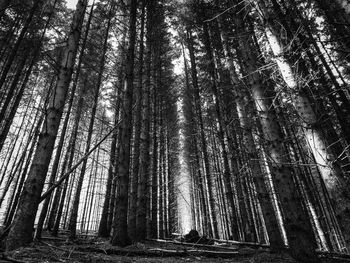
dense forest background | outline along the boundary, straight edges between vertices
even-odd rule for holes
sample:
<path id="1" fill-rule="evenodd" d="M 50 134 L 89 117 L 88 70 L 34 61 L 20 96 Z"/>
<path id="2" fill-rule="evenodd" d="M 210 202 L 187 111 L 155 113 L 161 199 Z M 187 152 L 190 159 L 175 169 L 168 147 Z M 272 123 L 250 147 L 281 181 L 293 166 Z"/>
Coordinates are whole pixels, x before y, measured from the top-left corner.
<path id="1" fill-rule="evenodd" d="M 12 250 L 41 239 L 43 233 L 55 236 L 67 234 L 71 241 L 83 233 L 109 238 L 112 245 L 125 246 L 148 238 L 165 239 L 196 228 L 200 235 L 216 240 L 229 240 L 269 245 L 272 251 L 288 250 L 293 257 L 303 262 L 318 262 L 317 251 L 348 254 L 350 247 L 350 95 L 349 91 L 350 57 L 350 0 L 244 0 L 190 0 L 186 1 L 174 0 L 78 0 L 74 9 L 67 7 L 65 0 L 0 0 L 0 225 L 0 238 L 6 250 Z"/>

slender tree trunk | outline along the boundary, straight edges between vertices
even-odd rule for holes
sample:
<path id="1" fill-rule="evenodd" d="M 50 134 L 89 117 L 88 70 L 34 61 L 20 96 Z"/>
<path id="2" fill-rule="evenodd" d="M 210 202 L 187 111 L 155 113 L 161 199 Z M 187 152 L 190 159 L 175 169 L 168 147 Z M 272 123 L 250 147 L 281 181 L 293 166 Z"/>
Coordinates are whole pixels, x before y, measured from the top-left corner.
<path id="1" fill-rule="evenodd" d="M 125 61 L 125 55 L 124 57 L 121 50 L 122 61 L 119 70 L 118 75 L 119 85 L 117 89 L 116 88 L 117 97 L 115 109 L 115 122 L 118 122 L 118 126 L 116 126 L 113 135 L 116 141 L 115 143 L 116 145 L 114 153 L 114 159 L 110 161 L 110 165 L 113 165 L 111 186 L 111 192 L 110 197 L 108 201 L 109 202 L 108 207 L 109 207 L 107 217 L 107 224 L 106 228 L 107 228 L 106 232 L 109 234 L 111 232 L 114 215 L 114 211 L 116 199 L 115 199 L 117 183 L 118 174 L 119 158 L 120 147 L 121 135 L 118 131 L 120 128 L 119 124 L 120 120 L 121 112 L 120 108 L 122 101 L 122 94 L 123 76 L 123 72 Z M 126 35 L 124 31 L 123 40 L 120 49 L 122 50 L 125 45 L 125 41 Z"/>
<path id="2" fill-rule="evenodd" d="M 52 203 L 51 209 L 47 220 L 47 227 L 49 231 L 52 231 L 52 236 L 57 236 L 58 232 L 58 229 L 57 232 L 54 231 L 55 227 L 55 223 L 58 216 L 58 212 L 60 204 L 60 200 L 62 193 L 63 187 L 62 185 L 58 187 L 57 186 L 55 193 Z M 71 138 L 66 149 L 66 153 L 63 159 L 63 162 L 61 166 L 62 171 L 62 175 L 63 174 L 65 170 L 66 172 L 68 160 L 71 152 L 69 144 L 70 146 Z"/>
<path id="3" fill-rule="evenodd" d="M 188 28 L 187 33 L 187 41 L 188 41 L 187 45 L 190 55 L 191 70 L 192 80 L 192 84 L 194 88 L 195 106 L 198 117 L 200 129 L 200 137 L 203 155 L 204 161 L 205 174 L 207 182 L 209 199 L 208 208 L 210 214 L 210 218 L 211 228 L 213 232 L 213 236 L 217 237 L 218 234 L 217 229 L 217 222 L 215 210 L 215 203 L 213 191 L 212 178 L 209 162 L 207 142 L 206 141 L 204 129 L 203 116 L 201 106 L 201 101 L 200 97 L 198 81 L 197 76 L 196 62 L 194 53 L 193 44 L 192 34 Z M 231 191 L 227 191 L 226 194 L 230 195 L 230 192 L 232 195 L 232 188 Z"/>
<path id="4" fill-rule="evenodd" d="M 160 120 L 159 129 L 159 137 L 160 135 L 159 142 L 159 164 L 160 168 L 159 173 L 159 198 L 158 196 L 159 203 L 159 207 L 158 211 L 159 217 L 159 237 L 160 239 L 164 239 L 164 218 L 163 214 L 164 210 L 164 179 L 165 169 L 164 165 L 165 155 L 165 144 L 164 146 L 165 141 L 164 137 L 165 135 L 163 113 L 162 115 L 163 109 L 163 103 L 162 99 L 161 99 L 159 107 L 159 116 Z"/>
<path id="5" fill-rule="evenodd" d="M 197 133 L 196 129 L 198 126 L 198 121 L 195 120 L 195 113 L 192 105 L 192 101 L 196 101 L 193 95 L 193 91 L 190 86 L 189 75 L 187 63 L 186 59 L 185 54 L 184 46 L 182 46 L 183 51 L 185 80 L 186 88 L 184 96 L 185 96 L 185 102 L 187 105 L 188 116 L 185 115 L 188 119 L 189 124 L 190 128 L 190 132 L 192 136 L 191 144 L 192 144 L 195 157 L 194 158 L 194 170 L 193 175 L 198 178 L 194 178 L 198 183 L 200 200 L 202 208 L 203 214 L 202 213 L 204 229 L 202 234 L 207 234 L 208 229 L 208 212 L 207 214 L 208 209 L 206 199 L 203 176 L 201 171 L 200 158 L 200 151 L 198 145 Z"/>
<path id="6" fill-rule="evenodd" d="M 118 135 L 117 129 L 115 129 L 112 135 L 112 138 L 110 152 L 110 158 L 108 172 L 108 176 L 106 186 L 106 191 L 104 199 L 103 208 L 101 215 L 101 218 L 98 231 L 98 235 L 101 237 L 109 237 L 110 233 L 110 229 L 108 226 L 108 219 L 110 216 L 110 209 L 111 209 L 110 205 L 112 194 L 112 186 L 114 181 L 115 181 L 113 177 L 116 173 L 116 151 L 117 147 L 116 147 Z M 119 107 L 116 105 L 114 116 L 114 126 L 117 126 L 119 114 Z M 115 101 L 116 104 L 119 104 L 119 101 Z M 119 98 L 116 99 L 119 100 Z"/>
<path id="7" fill-rule="evenodd" d="M 156 86 L 153 91 L 153 133 L 152 137 L 153 137 L 152 161 L 152 165 L 151 196 L 151 220 L 150 224 L 151 238 L 158 238 L 158 212 L 157 214 L 159 201 L 158 194 L 158 164 L 159 161 L 158 156 L 158 141 L 159 137 L 158 130 L 159 123 L 158 122 L 158 116 L 157 112 L 159 101 L 158 103 L 158 98 L 156 88 Z M 156 75 L 154 71 L 154 75 L 157 80 L 159 80 L 159 76 Z"/>

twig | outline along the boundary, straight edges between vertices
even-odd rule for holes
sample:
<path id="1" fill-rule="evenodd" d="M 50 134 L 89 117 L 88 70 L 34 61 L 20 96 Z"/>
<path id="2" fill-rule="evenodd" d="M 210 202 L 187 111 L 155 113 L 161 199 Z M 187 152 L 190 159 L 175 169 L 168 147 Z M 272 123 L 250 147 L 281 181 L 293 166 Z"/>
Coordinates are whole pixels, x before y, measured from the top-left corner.
<path id="1" fill-rule="evenodd" d="M 59 247 L 53 245 L 42 241 L 38 241 L 38 242 L 48 246 L 51 248 L 52 248 L 63 251 L 63 252 L 72 253 L 70 251 Z"/>
<path id="2" fill-rule="evenodd" d="M 41 202 L 47 198 L 53 191 L 56 188 L 72 173 L 75 169 L 79 167 L 79 166 L 84 160 L 88 158 L 91 153 L 95 150 L 111 135 L 114 130 L 118 128 L 123 119 L 120 119 L 108 133 L 84 156 L 67 172 L 59 178 L 60 179 L 56 182 L 41 196 L 40 201 Z M 132 107 L 135 108 L 135 107 L 136 106 Z"/>
<path id="3" fill-rule="evenodd" d="M 229 8 L 222 12 L 210 19 L 203 21 L 205 22 L 209 22 L 216 19 L 217 18 L 227 12 L 235 7 L 237 5 L 234 5 L 230 7 Z"/>
<path id="4" fill-rule="evenodd" d="M 19 263 L 27 263 L 27 262 L 14 259 L 10 257 L 9 257 L 2 253 L 0 257 L 0 259 L 5 261 Z"/>

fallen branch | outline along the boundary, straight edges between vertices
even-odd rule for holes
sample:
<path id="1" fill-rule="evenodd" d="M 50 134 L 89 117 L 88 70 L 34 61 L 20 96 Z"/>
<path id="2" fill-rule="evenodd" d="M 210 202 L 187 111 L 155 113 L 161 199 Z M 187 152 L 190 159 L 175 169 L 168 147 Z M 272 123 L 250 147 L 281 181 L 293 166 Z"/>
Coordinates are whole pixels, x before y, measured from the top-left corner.
<path id="1" fill-rule="evenodd" d="M 41 241 L 38 242 L 41 243 L 45 245 L 51 247 L 49 248 L 55 249 L 68 253 L 72 252 L 71 251 L 61 248 L 45 242 Z"/>
<path id="2" fill-rule="evenodd" d="M 201 256 L 215 258 L 231 258 L 237 256 L 245 256 L 236 251 L 232 252 L 201 250 L 185 250 L 181 251 L 164 249 L 160 249 L 138 250 L 134 250 L 118 248 L 111 248 L 103 249 L 90 246 L 85 247 L 77 247 L 76 250 L 82 252 L 92 252 L 110 255 L 131 256 L 138 256 L 161 257 L 176 257 L 197 256 Z"/>
<path id="3" fill-rule="evenodd" d="M 266 244 L 261 244 L 250 242 L 243 242 L 231 240 L 214 239 L 213 240 L 217 242 L 230 244 L 240 246 L 255 247 L 253 248 L 260 247 L 265 248 L 269 248 L 270 246 Z"/>
<path id="4" fill-rule="evenodd" d="M 318 252 L 319 255 L 323 258 L 328 259 L 339 260 L 339 262 L 350 262 L 350 255 L 348 254 L 344 254 L 332 252 Z"/>
<path id="5" fill-rule="evenodd" d="M 121 119 L 96 145 L 92 148 L 91 148 L 89 152 L 84 155 L 70 170 L 60 177 L 58 181 L 53 184 L 40 198 L 40 202 L 41 202 L 47 198 L 54 190 L 56 188 L 76 169 L 77 169 L 82 162 L 89 157 L 91 153 L 97 149 L 112 133 L 114 130 L 118 128 L 120 123 L 121 123 L 122 119 Z"/>
<path id="6" fill-rule="evenodd" d="M 237 249 L 235 248 L 225 247 L 214 245 L 209 245 L 194 243 L 183 242 L 174 240 L 170 240 L 154 239 L 148 239 L 146 240 L 153 241 L 163 243 L 169 243 L 181 245 L 189 247 L 206 248 L 211 249 L 216 251 L 217 250 L 233 251 L 237 251 Z"/>
<path id="7" fill-rule="evenodd" d="M 14 259 L 14 258 L 9 257 L 2 253 L 0 256 L 0 260 L 9 261 L 7 262 L 22 263 L 27 263 L 27 262 Z"/>

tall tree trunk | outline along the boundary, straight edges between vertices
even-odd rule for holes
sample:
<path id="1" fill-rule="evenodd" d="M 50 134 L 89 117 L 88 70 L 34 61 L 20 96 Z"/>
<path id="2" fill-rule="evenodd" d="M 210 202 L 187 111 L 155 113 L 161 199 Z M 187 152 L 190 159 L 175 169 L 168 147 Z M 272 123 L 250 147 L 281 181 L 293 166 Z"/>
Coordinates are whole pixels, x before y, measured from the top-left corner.
<path id="1" fill-rule="evenodd" d="M 116 135 L 116 146 L 114 159 L 114 163 L 113 177 L 111 189 L 111 196 L 109 202 L 109 207 L 107 221 L 107 232 L 110 233 L 112 228 L 113 221 L 115 209 L 116 197 L 115 199 L 118 177 L 118 173 L 120 150 L 121 133 L 119 132 L 120 128 L 121 114 L 121 110 L 123 95 L 124 94 L 122 90 L 123 89 L 124 73 L 125 61 L 126 59 L 124 53 L 124 48 L 126 41 L 126 37 L 127 31 L 126 33 L 126 29 L 123 33 L 123 39 L 121 44 L 119 47 L 120 51 L 121 61 L 120 66 L 118 72 L 118 87 L 116 88 L 117 98 L 115 110 L 115 118 L 117 118 L 118 124 L 118 130 L 119 131 L 115 130 Z"/>
<path id="2" fill-rule="evenodd" d="M 221 39 L 227 64 L 228 65 L 232 84 L 234 85 L 235 102 L 240 125 L 242 129 L 243 141 L 247 154 L 249 164 L 255 185 L 256 185 L 259 199 L 261 204 L 264 218 L 269 237 L 270 245 L 273 250 L 280 250 L 283 246 L 283 242 L 281 234 L 279 230 L 278 220 L 273 207 L 269 194 L 269 190 L 266 185 L 263 172 L 258 161 L 259 157 L 256 149 L 252 132 L 253 132 L 253 123 L 254 115 L 251 108 L 252 106 L 250 102 L 248 93 L 240 81 L 233 62 L 233 55 L 230 50 L 228 43 L 228 38 L 225 31 L 221 27 Z"/>
<path id="3" fill-rule="evenodd" d="M 292 96 L 292 102 L 300 117 L 302 115 L 302 123 L 304 130 L 305 137 L 314 156 L 317 165 L 324 181 L 330 197 L 335 206 L 335 211 L 345 236 L 347 242 L 350 242 L 350 217 L 347 211 L 350 209 L 349 194 L 349 190 L 346 183 L 342 178 L 341 171 L 334 163 L 335 159 L 326 144 L 326 140 L 318 124 L 319 120 L 312 107 L 309 99 L 305 93 L 301 83 L 298 80 L 298 73 L 302 76 L 302 72 L 295 72 L 290 63 L 283 53 L 285 48 L 278 36 L 276 28 L 269 19 L 264 19 L 265 23 L 265 32 L 276 61 L 282 76 L 289 89 L 294 93 Z M 262 0 L 259 4 L 259 10 L 264 18 L 271 18 L 271 12 Z"/>
<path id="4" fill-rule="evenodd" d="M 153 136 L 152 159 L 152 166 L 151 173 L 152 177 L 151 182 L 151 208 L 150 212 L 151 216 L 150 225 L 151 238 L 158 239 L 158 212 L 157 214 L 159 201 L 158 194 L 158 175 L 159 177 L 158 168 L 158 161 L 159 163 L 158 154 L 158 142 L 159 138 L 158 127 L 159 126 L 158 119 L 158 103 L 159 105 L 158 99 L 157 86 L 155 85 L 153 92 L 153 132 L 152 138 Z M 160 80 L 155 71 L 154 74 L 156 81 Z"/>
<path id="5" fill-rule="evenodd" d="M 92 136 L 96 114 L 97 109 L 100 90 L 102 83 L 103 72 L 105 66 L 106 54 L 108 46 L 108 39 L 112 16 L 110 14 L 106 29 L 102 51 L 102 56 L 100 61 L 98 75 L 95 89 L 93 105 L 91 115 L 89 126 L 88 133 L 85 150 L 86 155 L 90 150 Z M 79 177 L 76 191 L 73 203 L 71 210 L 70 219 L 69 223 L 70 239 L 74 239 L 76 236 L 76 228 L 78 213 L 79 208 L 80 194 L 82 187 L 86 169 L 87 163 L 87 159 L 85 159 L 82 164 L 82 166 Z M 91 14 L 91 18 L 93 13 L 93 8 L 92 6 L 90 16 Z"/>
<path id="6" fill-rule="evenodd" d="M 13 224 L 6 241 L 6 249 L 11 250 L 27 244 L 32 241 L 32 231 L 34 224 L 35 217 L 39 204 L 40 198 L 55 142 L 62 114 L 68 88 L 70 83 L 79 42 L 81 29 L 87 3 L 87 0 L 79 0 L 73 19 L 71 30 L 68 37 L 67 44 L 61 63 L 57 82 L 54 90 L 55 96 L 51 97 L 46 113 L 43 128 L 40 134 L 38 144 L 29 173 L 20 198 L 19 205 Z"/>
<path id="7" fill-rule="evenodd" d="M 114 117 L 114 124 L 115 128 L 112 137 L 110 152 L 110 158 L 108 172 L 108 176 L 106 186 L 106 190 L 104 199 L 103 208 L 101 215 L 98 232 L 98 236 L 103 237 L 109 237 L 110 233 L 110 229 L 108 226 L 108 220 L 110 213 L 111 208 L 110 206 L 112 194 L 112 188 L 117 167 L 116 166 L 116 151 L 117 147 L 116 147 L 118 135 L 118 131 L 117 126 L 119 118 L 119 107 L 116 105 L 119 105 L 119 97 L 117 94 Z"/>
<path id="8" fill-rule="evenodd" d="M 139 175 L 139 179 L 137 193 L 136 230 L 137 235 L 135 240 L 144 240 L 147 235 L 147 210 L 149 201 L 148 186 L 148 182 L 150 179 L 150 122 L 151 108 L 150 104 L 151 68 L 151 64 L 153 44 L 153 36 L 152 32 L 153 28 L 153 20 L 155 4 L 155 0 L 149 0 L 147 3 L 147 13 L 146 36 L 145 70 L 145 82 L 142 99 L 142 126 L 140 142 L 140 154 Z"/>
<path id="9" fill-rule="evenodd" d="M 130 4 L 129 33 L 128 46 L 126 64 L 125 89 L 125 94 L 122 113 L 122 120 L 120 132 L 121 133 L 120 150 L 118 173 L 119 178 L 117 188 L 117 204 L 115 213 L 116 217 L 115 216 L 113 226 L 114 232 L 111 241 L 112 245 L 127 246 L 130 242 L 128 235 L 127 217 L 128 211 L 129 170 L 130 166 L 130 145 L 132 130 L 132 113 L 133 91 L 133 84 L 134 74 L 133 70 L 134 66 L 134 53 L 136 38 L 136 24 L 137 4 L 137 0 L 131 0 Z"/>
<path id="10" fill-rule="evenodd" d="M 204 225 L 203 229 L 202 234 L 207 234 L 208 228 L 208 208 L 206 200 L 205 189 L 203 177 L 201 170 L 200 157 L 200 150 L 198 146 L 197 132 L 196 130 L 198 126 L 198 121 L 196 121 L 194 109 L 192 101 L 196 101 L 193 95 L 193 90 L 190 85 L 189 75 L 186 57 L 185 54 L 185 48 L 182 44 L 182 50 L 184 61 L 184 68 L 186 89 L 184 93 L 184 98 L 185 96 L 184 102 L 187 108 L 188 113 L 185 112 L 185 117 L 189 123 L 188 125 L 190 130 L 191 138 L 192 136 L 190 143 L 192 144 L 193 150 L 195 156 L 194 159 L 193 170 L 194 181 L 198 182 L 199 194 L 200 198 L 199 198 L 201 205 L 202 209 L 203 225 Z"/>
<path id="11" fill-rule="evenodd" d="M 143 77 L 144 49 L 144 45 L 143 41 L 144 37 L 145 6 L 147 1 L 143 0 L 142 3 L 141 24 L 140 41 L 139 55 L 138 82 L 138 86 L 135 93 L 136 98 L 135 121 L 134 119 L 135 126 L 134 151 L 132 173 L 132 179 L 130 201 L 129 228 L 129 234 L 131 239 L 135 240 L 137 236 L 136 222 L 137 212 L 137 197 L 139 177 L 140 161 L 140 151 L 141 135 L 142 113 Z"/>
<path id="12" fill-rule="evenodd" d="M 208 191 L 209 198 L 208 209 L 210 214 L 210 218 L 211 228 L 213 236 L 218 236 L 217 227 L 217 222 L 215 210 L 215 204 L 212 181 L 212 177 L 210 169 L 208 150 L 204 129 L 203 116 L 201 106 L 201 102 L 198 83 L 197 70 L 196 62 L 194 53 L 192 33 L 188 28 L 187 30 L 187 42 L 188 40 L 187 46 L 190 54 L 191 72 L 192 80 L 192 84 L 194 88 L 195 104 L 196 112 L 198 116 L 199 123 L 200 129 L 200 137 L 203 155 L 204 161 L 205 174 L 208 187 Z M 232 188 L 231 191 L 225 191 L 228 195 L 232 194 Z M 231 204 L 233 204 L 233 195 Z"/>
<path id="13" fill-rule="evenodd" d="M 283 163 L 289 162 L 286 158 L 287 154 L 283 141 L 283 136 L 279 125 L 277 121 L 277 117 L 272 104 L 271 94 L 268 94 L 271 83 L 263 79 L 257 70 L 259 67 L 257 64 L 259 60 L 256 54 L 256 49 L 254 41 L 252 41 L 249 30 L 245 25 L 243 15 L 240 11 L 241 5 L 238 5 L 236 11 L 236 19 L 237 33 L 246 36 L 238 39 L 239 45 L 239 53 L 243 62 L 244 74 L 249 74 L 248 80 L 257 110 L 262 129 L 266 143 L 266 150 L 268 155 L 271 160 L 270 165 L 270 170 L 283 210 L 284 222 L 291 254 L 296 258 L 302 260 L 308 260 L 311 262 L 319 262 L 315 253 L 317 246 L 310 222 L 300 200 L 300 194 L 293 180 L 293 171 Z"/>
<path id="14" fill-rule="evenodd" d="M 56 177 L 62 151 L 64 145 L 65 137 L 70 116 L 72 109 L 80 74 L 82 62 L 85 51 L 86 44 L 89 32 L 91 21 L 92 13 L 90 13 L 84 36 L 82 45 L 78 60 L 78 63 L 74 78 L 70 96 L 69 98 L 67 111 L 62 127 L 59 141 L 57 145 L 55 157 L 52 167 L 50 177 L 49 176 L 48 188 L 52 186 Z M 40 239 L 44 223 L 47 213 L 51 198 L 50 194 L 45 200 L 42 207 L 37 225 L 35 236 L 36 239 Z M 52 219 L 49 225 L 49 229 L 51 229 L 53 221 Z M 53 205 L 56 206 L 56 203 Z M 56 5 L 57 0 L 55 2 Z"/>

